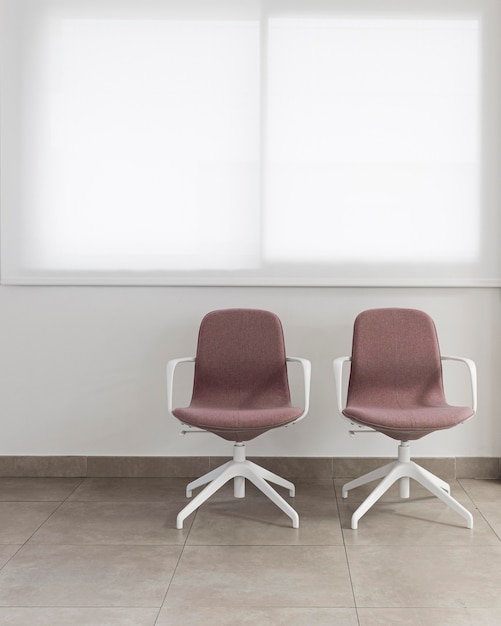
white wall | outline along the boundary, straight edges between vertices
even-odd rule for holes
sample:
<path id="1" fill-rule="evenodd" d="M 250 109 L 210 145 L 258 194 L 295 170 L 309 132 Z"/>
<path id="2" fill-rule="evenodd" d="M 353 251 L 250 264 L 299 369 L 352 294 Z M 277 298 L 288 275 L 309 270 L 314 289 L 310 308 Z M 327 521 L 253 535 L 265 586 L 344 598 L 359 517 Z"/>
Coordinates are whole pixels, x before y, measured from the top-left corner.
<path id="1" fill-rule="evenodd" d="M 288 354 L 310 358 L 313 367 L 311 412 L 298 426 L 269 433 L 248 444 L 249 454 L 285 456 L 382 456 L 394 454 L 395 443 L 381 435 L 348 436 L 347 425 L 336 413 L 331 363 L 333 357 L 350 353 L 352 325 L 355 315 L 363 309 L 384 306 L 418 307 L 430 313 L 436 323 L 443 353 L 466 355 L 476 360 L 479 376 L 479 410 L 474 419 L 459 428 L 432 435 L 414 444 L 413 451 L 417 456 L 501 456 L 501 431 L 499 415 L 501 371 L 500 349 L 501 319 L 500 293 L 497 289 L 325 288 L 168 288 L 0 287 L 0 413 L 2 417 L 1 455 L 215 455 L 228 453 L 228 444 L 211 435 L 179 436 L 180 425 L 165 412 L 165 362 L 170 358 L 194 354 L 199 321 L 208 310 L 235 306 L 265 308 L 276 312 L 283 321 Z M 459 364 L 449 364 L 446 379 L 450 402 L 468 401 L 467 379 Z M 187 368 L 179 383 L 186 394 L 189 387 Z"/>

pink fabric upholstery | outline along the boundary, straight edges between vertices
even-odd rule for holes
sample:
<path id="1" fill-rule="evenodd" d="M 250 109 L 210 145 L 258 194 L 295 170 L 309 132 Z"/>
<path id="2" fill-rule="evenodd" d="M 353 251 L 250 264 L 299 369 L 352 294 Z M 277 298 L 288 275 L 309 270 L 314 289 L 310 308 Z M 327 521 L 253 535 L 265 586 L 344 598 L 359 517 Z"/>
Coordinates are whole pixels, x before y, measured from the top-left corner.
<path id="1" fill-rule="evenodd" d="M 302 409 L 292 406 L 287 375 L 286 358 L 282 327 L 279 318 L 271 312 L 254 309 L 228 309 L 210 312 L 201 322 L 196 356 L 193 395 L 189 407 L 174 409 L 173 414 L 184 423 L 210 431 L 230 441 L 248 441 L 269 430 L 290 423 L 302 414 Z"/>
<path id="2" fill-rule="evenodd" d="M 431 318 L 424 312 L 411 309 L 386 308 L 365 311 L 356 318 L 354 328 L 351 371 L 346 409 L 342 412 L 355 422 L 371 427 L 397 440 L 405 441 L 418 439 L 436 430 L 450 428 L 468 419 L 474 412 L 470 407 L 452 406 L 447 404 L 444 394 L 439 346 L 435 327 Z"/>

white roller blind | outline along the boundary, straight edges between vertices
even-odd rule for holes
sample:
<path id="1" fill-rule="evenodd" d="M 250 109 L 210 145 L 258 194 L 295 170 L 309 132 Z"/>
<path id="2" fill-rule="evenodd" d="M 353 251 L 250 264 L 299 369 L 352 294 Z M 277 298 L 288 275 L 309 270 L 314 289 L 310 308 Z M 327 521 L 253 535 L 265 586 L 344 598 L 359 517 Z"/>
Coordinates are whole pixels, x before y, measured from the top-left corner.
<path id="1" fill-rule="evenodd" d="M 326 263 L 345 262 L 469 262 L 478 256 L 480 247 L 479 24 L 475 20 L 327 19 L 279 19 L 270 21 L 269 54 L 269 186 L 267 254 L 273 259 Z M 282 226 L 287 220 L 291 226 L 284 232 Z"/>
<path id="2" fill-rule="evenodd" d="M 2 283 L 15 284 L 282 284 L 286 285 L 499 284 L 497 203 L 498 85 L 496 29 L 501 26 L 496 3 L 490 0 L 453 2 L 440 0 L 428 9 L 408 0 L 381 3 L 326 1 L 166 1 L 2 0 L 2 199 Z"/>

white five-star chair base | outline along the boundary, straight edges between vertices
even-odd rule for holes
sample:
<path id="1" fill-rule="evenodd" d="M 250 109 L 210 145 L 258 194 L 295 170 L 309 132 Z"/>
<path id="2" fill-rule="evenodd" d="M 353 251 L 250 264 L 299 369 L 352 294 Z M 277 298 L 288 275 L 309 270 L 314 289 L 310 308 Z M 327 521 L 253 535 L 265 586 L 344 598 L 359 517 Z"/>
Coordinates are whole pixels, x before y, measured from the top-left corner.
<path id="1" fill-rule="evenodd" d="M 450 488 L 448 484 L 410 459 L 410 447 L 408 442 L 401 442 L 398 448 L 398 460 L 379 468 L 345 484 L 342 489 L 342 497 L 346 499 L 350 490 L 378 479 L 383 479 L 352 515 L 351 522 L 351 528 L 356 530 L 360 519 L 373 505 L 395 482 L 399 480 L 399 494 L 401 498 L 409 498 L 410 492 L 410 482 L 411 478 L 419 483 L 460 515 L 464 517 L 467 523 L 467 528 L 473 528 L 473 517 L 471 513 L 450 495 Z"/>
<path id="2" fill-rule="evenodd" d="M 279 493 L 268 484 L 268 481 L 288 489 L 291 497 L 295 496 L 295 487 L 293 483 L 246 459 L 245 445 L 237 442 L 234 446 L 233 459 L 188 484 L 186 488 L 186 496 L 191 498 L 193 490 L 204 485 L 207 485 L 188 505 L 181 510 L 177 517 L 176 525 L 178 529 L 182 529 L 184 520 L 219 489 L 230 480 L 234 478 L 234 497 L 239 498 L 245 497 L 245 479 L 250 481 L 287 515 L 291 518 L 293 528 L 299 528 L 299 518 L 298 514 Z"/>

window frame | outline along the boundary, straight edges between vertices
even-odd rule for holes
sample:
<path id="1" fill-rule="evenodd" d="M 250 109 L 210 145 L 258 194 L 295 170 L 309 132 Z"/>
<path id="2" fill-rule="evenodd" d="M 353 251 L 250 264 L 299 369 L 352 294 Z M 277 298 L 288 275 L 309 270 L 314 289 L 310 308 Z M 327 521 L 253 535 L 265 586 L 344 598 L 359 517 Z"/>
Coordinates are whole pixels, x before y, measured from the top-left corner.
<path id="1" fill-rule="evenodd" d="M 163 271 L 108 271 L 104 273 L 80 271 L 59 274 L 33 271 L 19 275 L 11 261 L 17 254 L 15 247 L 22 238 L 15 238 L 15 245 L 10 238 L 18 227 L 14 208 L 19 201 L 19 190 L 11 182 L 20 176 L 13 159 L 16 130 L 9 127 L 14 111 L 12 102 L 2 88 L 1 115 L 1 154 L 2 176 L 1 202 L 2 264 L 1 284 L 38 285 L 89 285 L 288 286 L 453 286 L 464 287 L 501 286 L 501 269 L 496 246 L 499 228 L 498 210 L 500 195 L 500 184 L 496 179 L 499 162 L 500 125 L 499 120 L 501 81 L 495 64 L 501 46 L 496 40 L 496 27 L 501 24 L 501 11 L 494 0 L 441 0 L 437 3 L 421 3 L 414 0 L 381 0 L 376 10 L 378 16 L 408 15 L 436 17 L 458 16 L 464 19 L 478 17 L 482 33 L 481 117 L 482 169 L 482 198 L 481 249 L 487 252 L 483 267 L 442 263 L 440 275 L 434 274 L 430 265 L 425 262 L 414 264 L 404 273 L 395 273 L 395 263 L 350 263 L 351 273 L 342 268 L 335 274 L 327 267 L 305 272 L 304 264 L 297 264 L 295 270 L 277 263 L 272 274 L 260 269 L 178 271 L 174 273 Z M 262 87 L 260 105 L 261 123 L 260 195 L 262 207 L 266 210 L 267 113 L 267 68 L 266 57 L 268 20 L 276 18 L 295 18 L 315 12 L 318 16 L 349 15 L 373 16 L 375 6 L 367 0 L 315 0 L 303 2 L 296 0 L 245 0 L 242 11 L 250 15 L 256 12 L 260 17 L 263 55 L 261 59 Z M 140 11 L 141 15 L 159 16 L 159 12 L 174 10 L 175 2 L 160 3 L 150 0 L 144 4 L 132 1 L 125 5 L 130 19 Z M 66 3 L 69 14 L 83 10 L 89 14 L 101 3 L 73 1 Z M 5 48 L 12 44 L 12 33 L 2 51 L 2 77 L 7 86 L 12 76 Z M 210 5 L 214 15 L 224 15 L 232 3 L 228 0 L 217 0 Z M 32 0 L 2 0 L 3 13 L 13 1 L 30 6 Z M 57 0 L 44 0 L 47 5 L 61 10 L 65 3 Z M 109 0 L 103 3 L 110 16 L 117 4 Z M 195 15 L 198 3 L 194 0 L 184 6 Z M 497 75 L 497 82 L 489 79 Z"/>

